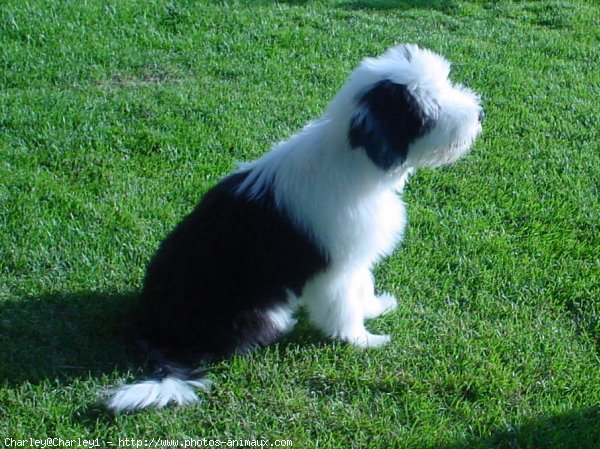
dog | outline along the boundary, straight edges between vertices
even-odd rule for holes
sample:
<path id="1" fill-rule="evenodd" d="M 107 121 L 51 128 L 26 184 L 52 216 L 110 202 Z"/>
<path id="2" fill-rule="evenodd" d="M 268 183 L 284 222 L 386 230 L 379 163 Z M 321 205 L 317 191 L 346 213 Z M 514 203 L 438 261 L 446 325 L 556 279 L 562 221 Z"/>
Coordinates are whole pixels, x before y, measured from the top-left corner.
<path id="1" fill-rule="evenodd" d="M 198 401 L 194 388 L 207 389 L 211 383 L 197 367 L 228 356 L 270 344 L 293 329 L 297 308 L 304 307 L 311 322 L 324 334 L 363 348 L 384 345 L 391 337 L 369 333 L 363 322 L 395 309 L 397 300 L 390 294 L 375 295 L 372 268 L 383 257 L 390 254 L 402 236 L 407 222 L 405 206 L 399 195 L 415 168 L 448 165 L 467 152 L 482 129 L 483 110 L 479 96 L 472 90 L 449 82 L 450 63 L 442 57 L 417 45 L 399 45 L 380 56 L 363 60 L 328 106 L 322 116 L 254 162 L 244 164 L 207 192 L 195 210 L 164 240 L 148 266 L 137 315 L 137 328 L 142 344 L 157 367 L 153 378 L 112 390 L 105 405 L 116 412 Z"/>

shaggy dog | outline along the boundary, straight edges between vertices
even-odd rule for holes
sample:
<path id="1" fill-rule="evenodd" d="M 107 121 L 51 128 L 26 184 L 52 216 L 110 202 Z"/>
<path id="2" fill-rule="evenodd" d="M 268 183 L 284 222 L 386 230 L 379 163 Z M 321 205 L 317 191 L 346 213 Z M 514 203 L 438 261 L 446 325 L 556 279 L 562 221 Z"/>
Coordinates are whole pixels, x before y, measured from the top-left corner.
<path id="1" fill-rule="evenodd" d="M 451 163 L 466 153 L 481 130 L 482 108 L 477 94 L 448 80 L 450 64 L 439 55 L 414 45 L 400 45 L 379 57 L 364 59 L 320 117 L 256 161 L 242 166 L 211 189 L 188 217 L 167 237 L 149 264 L 140 302 L 138 333 L 156 365 L 155 378 L 112 390 L 107 406 L 115 412 L 162 406 L 172 402 L 183 404 L 198 400 L 193 388 L 205 388 L 210 384 L 195 368 L 209 361 L 269 344 L 294 328 L 297 307 L 305 307 L 312 323 L 326 335 L 364 348 L 386 344 L 391 337 L 367 332 L 364 321 L 395 309 L 397 300 L 390 294 L 375 295 L 372 269 L 378 260 L 391 253 L 401 238 L 407 221 L 405 207 L 399 196 L 410 175 L 417 167 L 433 167 Z"/>

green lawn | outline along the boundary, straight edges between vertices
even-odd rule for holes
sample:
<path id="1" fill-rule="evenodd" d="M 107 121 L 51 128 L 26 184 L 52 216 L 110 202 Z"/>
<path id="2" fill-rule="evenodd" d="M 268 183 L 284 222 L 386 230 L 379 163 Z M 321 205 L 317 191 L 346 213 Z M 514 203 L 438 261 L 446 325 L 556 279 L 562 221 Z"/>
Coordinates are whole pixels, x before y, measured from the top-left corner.
<path id="1" fill-rule="evenodd" d="M 295 448 L 416 448 L 439 449 L 485 448 L 600 449 L 600 69 L 598 63 L 600 8 L 594 0 L 553 1 L 268 1 L 0 0 L 0 446 L 25 438 L 99 438 L 100 443 L 126 438 L 289 439 Z M 395 337 L 388 347 L 364 351 L 322 338 L 304 322 L 287 341 L 245 357 L 219 363 L 209 376 L 217 383 L 198 405 L 112 417 L 99 406 L 99 390 L 137 376 L 142 359 L 127 336 L 127 313 L 141 284 L 145 265 L 160 240 L 217 180 L 232 169 L 236 161 L 254 159 L 319 114 L 359 60 L 401 42 L 416 42 L 443 54 L 454 63 L 453 78 L 481 92 L 487 112 L 483 135 L 469 156 L 453 167 L 417 173 L 405 194 L 411 223 L 404 243 L 377 271 L 378 287 L 396 294 L 400 301 L 396 312 L 369 323 L 372 329 Z"/>

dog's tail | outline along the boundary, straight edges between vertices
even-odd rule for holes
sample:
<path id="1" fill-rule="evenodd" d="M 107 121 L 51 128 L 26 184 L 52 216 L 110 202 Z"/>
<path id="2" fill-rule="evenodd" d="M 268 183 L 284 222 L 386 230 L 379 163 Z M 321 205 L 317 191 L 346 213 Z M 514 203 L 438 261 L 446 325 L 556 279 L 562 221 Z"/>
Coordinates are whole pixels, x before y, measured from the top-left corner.
<path id="1" fill-rule="evenodd" d="M 122 386 L 107 392 L 106 407 L 114 412 L 128 412 L 152 407 L 161 408 L 171 403 L 182 405 L 188 404 L 198 401 L 198 397 L 193 389 L 200 389 L 207 390 L 211 385 L 211 381 L 204 377 L 206 371 L 192 370 L 172 365 L 162 365 L 153 378 L 132 384 Z"/>

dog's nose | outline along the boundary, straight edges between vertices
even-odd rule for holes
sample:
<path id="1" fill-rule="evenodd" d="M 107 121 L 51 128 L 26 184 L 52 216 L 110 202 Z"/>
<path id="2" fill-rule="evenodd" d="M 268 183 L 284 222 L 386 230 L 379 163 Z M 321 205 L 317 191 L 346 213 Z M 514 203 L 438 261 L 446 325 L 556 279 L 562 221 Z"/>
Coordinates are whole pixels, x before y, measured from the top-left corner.
<path id="1" fill-rule="evenodd" d="M 485 114 L 485 113 L 483 109 L 480 109 L 479 113 L 478 114 L 478 118 L 479 122 L 482 122 L 483 118 L 484 120 Z"/>

